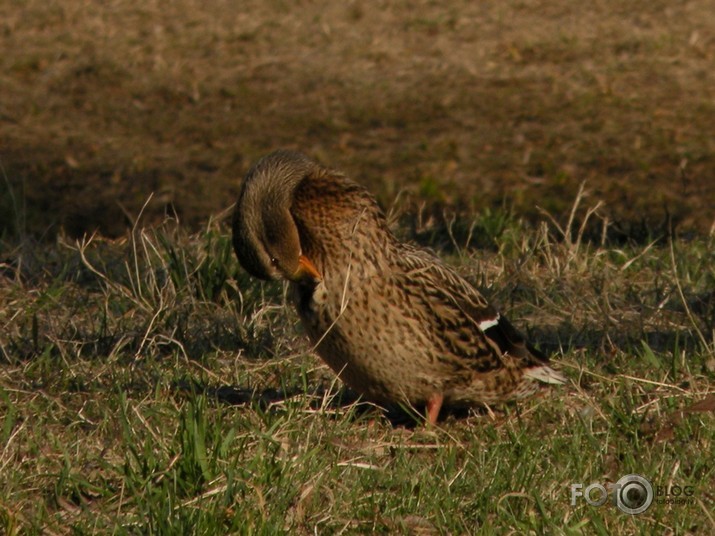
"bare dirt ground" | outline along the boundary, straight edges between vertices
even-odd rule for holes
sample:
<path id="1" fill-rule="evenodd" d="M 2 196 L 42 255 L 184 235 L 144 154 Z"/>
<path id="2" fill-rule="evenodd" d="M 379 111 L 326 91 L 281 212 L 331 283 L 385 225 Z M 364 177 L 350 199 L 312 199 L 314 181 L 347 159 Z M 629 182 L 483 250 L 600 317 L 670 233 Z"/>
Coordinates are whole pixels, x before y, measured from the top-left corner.
<path id="1" fill-rule="evenodd" d="M 715 221 L 715 10 L 711 0 L 627 2 L 612 0 L 578 3 L 561 0 L 413 2 L 221 1 L 132 2 L 127 0 L 49 2 L 33 0 L 0 3 L 0 234 L 16 232 L 50 236 L 62 229 L 72 236 L 96 229 L 109 236 L 125 233 L 152 192 L 143 221 L 158 221 L 167 212 L 194 226 L 232 205 L 240 178 L 254 160 L 275 147 L 295 147 L 345 171 L 374 190 L 387 206 L 401 193 L 470 213 L 503 205 L 528 218 L 539 218 L 538 205 L 563 221 L 580 183 L 586 180 L 591 202 L 605 201 L 600 213 L 626 234 L 638 229 L 658 229 L 669 218 L 682 229 L 709 233 Z"/>

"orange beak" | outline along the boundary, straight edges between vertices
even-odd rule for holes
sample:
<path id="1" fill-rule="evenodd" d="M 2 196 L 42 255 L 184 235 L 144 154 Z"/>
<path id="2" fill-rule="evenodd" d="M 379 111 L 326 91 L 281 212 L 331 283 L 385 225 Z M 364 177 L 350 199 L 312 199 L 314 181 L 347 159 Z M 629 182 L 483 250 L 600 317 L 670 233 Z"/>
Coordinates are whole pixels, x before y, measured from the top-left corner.
<path id="1" fill-rule="evenodd" d="M 299 258 L 299 267 L 294 275 L 295 281 L 299 281 L 303 279 L 310 278 L 317 281 L 322 281 L 322 276 L 312 262 L 305 256 L 301 255 Z"/>

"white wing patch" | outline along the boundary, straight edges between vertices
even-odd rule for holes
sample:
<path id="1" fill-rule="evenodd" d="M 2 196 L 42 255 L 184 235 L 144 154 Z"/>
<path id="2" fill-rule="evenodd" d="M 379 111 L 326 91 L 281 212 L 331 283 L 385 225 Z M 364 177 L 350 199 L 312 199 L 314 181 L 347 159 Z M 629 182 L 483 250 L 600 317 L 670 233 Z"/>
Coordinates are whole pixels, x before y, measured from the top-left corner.
<path id="1" fill-rule="evenodd" d="M 498 313 L 495 318 L 481 321 L 478 325 L 479 329 L 483 332 L 484 332 L 488 329 L 497 325 L 498 325 L 500 317 Z"/>

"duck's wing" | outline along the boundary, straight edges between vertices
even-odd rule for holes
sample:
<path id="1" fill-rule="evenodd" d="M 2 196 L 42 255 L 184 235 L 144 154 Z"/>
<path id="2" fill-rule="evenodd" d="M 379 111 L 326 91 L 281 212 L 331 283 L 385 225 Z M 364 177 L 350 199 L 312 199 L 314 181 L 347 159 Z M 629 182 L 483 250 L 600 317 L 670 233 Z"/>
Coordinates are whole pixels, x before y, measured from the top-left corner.
<path id="1" fill-rule="evenodd" d="M 548 358 L 530 344 L 520 332 L 483 297 L 475 288 L 439 259 L 428 252 L 403 244 L 395 276 L 404 279 L 400 283 L 410 294 L 415 305 L 422 308 L 425 320 L 431 324 L 450 352 L 466 366 L 484 372 L 507 367 L 525 368 L 525 374 L 541 381 L 549 383 L 561 383 L 565 380 L 561 374 L 548 367 Z"/>

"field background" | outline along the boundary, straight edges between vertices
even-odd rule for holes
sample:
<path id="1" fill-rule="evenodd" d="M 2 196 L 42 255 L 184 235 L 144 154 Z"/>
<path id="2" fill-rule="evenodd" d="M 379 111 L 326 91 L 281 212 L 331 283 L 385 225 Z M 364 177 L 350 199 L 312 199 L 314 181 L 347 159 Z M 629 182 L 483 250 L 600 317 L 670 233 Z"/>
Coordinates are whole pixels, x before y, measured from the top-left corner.
<path id="1" fill-rule="evenodd" d="M 0 3 L 0 451 L 0 534 L 262 534 L 405 533 L 712 534 L 715 530 L 715 9 L 710 0 L 569 3 L 562 0 L 493 2 L 155 1 L 6 1 Z M 562 369 L 572 384 L 517 406 L 447 415 L 434 430 L 359 403 L 310 352 L 281 285 L 257 283 L 240 270 L 231 251 L 227 221 L 242 175 L 257 158 L 278 146 L 300 149 L 368 185 L 387 209 L 396 234 L 435 249 L 510 316 Z M 688 504 L 654 504 L 646 513 L 631 518 L 611 506 L 570 505 L 570 484 L 613 483 L 627 473 L 641 473 L 659 487 L 693 486 Z"/>
<path id="2" fill-rule="evenodd" d="M 117 0 L 93 4 L 77 0 L 58 2 L 29 1 L 0 4 L 0 157 L 14 195 L 23 199 L 23 228 L 40 233 L 64 228 L 72 237 L 97 227 L 106 235 L 119 236 L 133 221 L 150 193 L 155 192 L 146 214 L 159 221 L 168 210 L 193 227 L 232 204 L 240 177 L 257 157 L 276 147 L 298 148 L 350 173 L 373 189 L 387 206 L 403 191 L 472 211 L 506 204 L 525 216 L 536 217 L 535 204 L 560 214 L 567 209 L 581 182 L 587 180 L 594 195 L 607 203 L 603 211 L 628 235 L 646 224 L 657 227 L 668 220 L 706 232 L 712 227 L 715 195 L 715 13 L 710 0 L 633 2 L 600 1 L 581 6 L 562 1 L 478 2 L 348 2 L 218 1 L 133 2 Z M 14 225 L 12 206 L 4 195 L 0 225 Z"/>

